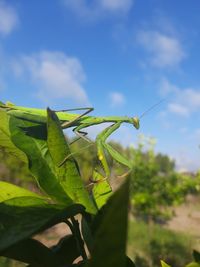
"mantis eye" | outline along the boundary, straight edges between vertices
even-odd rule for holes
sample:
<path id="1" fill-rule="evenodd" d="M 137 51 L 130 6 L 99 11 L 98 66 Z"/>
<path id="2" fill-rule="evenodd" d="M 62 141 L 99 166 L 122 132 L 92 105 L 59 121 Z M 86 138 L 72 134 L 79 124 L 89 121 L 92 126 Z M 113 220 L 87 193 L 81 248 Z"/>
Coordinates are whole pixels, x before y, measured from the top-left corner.
<path id="1" fill-rule="evenodd" d="M 140 122 L 138 117 L 133 117 L 133 124 L 136 129 L 139 129 L 140 127 Z"/>

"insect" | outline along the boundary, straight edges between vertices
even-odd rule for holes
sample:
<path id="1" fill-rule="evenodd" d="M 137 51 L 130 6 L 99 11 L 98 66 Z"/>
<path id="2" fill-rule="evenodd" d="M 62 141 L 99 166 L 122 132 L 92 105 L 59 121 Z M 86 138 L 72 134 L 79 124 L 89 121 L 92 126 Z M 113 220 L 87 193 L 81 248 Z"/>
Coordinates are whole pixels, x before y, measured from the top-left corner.
<path id="1" fill-rule="evenodd" d="M 140 129 L 140 118 L 144 116 L 148 112 L 156 106 L 160 104 L 163 99 L 145 111 L 140 117 L 116 116 L 96 117 L 87 115 L 95 109 L 91 108 L 78 108 L 55 111 L 61 123 L 61 127 L 64 129 L 71 127 L 73 127 L 73 131 L 78 137 L 78 139 L 82 138 L 90 142 L 91 142 L 86 136 L 88 132 L 82 131 L 86 128 L 91 126 L 109 122 L 111 125 L 107 127 L 101 132 L 96 136 L 97 154 L 99 160 L 102 164 L 105 174 L 106 178 L 110 177 L 110 170 L 105 153 L 106 150 L 111 156 L 115 160 L 124 165 L 130 169 L 133 167 L 130 161 L 114 149 L 110 144 L 106 143 L 107 138 L 120 127 L 122 123 L 127 123 L 133 125 L 136 129 Z M 31 108 L 21 107 L 8 102 L 9 103 L 4 104 L 0 101 L 0 108 L 6 109 L 8 114 L 13 115 L 22 119 L 33 121 L 36 121 L 42 123 L 46 123 L 46 110 L 42 109 Z M 83 114 L 75 114 L 69 113 L 67 112 L 76 111 L 84 110 Z M 63 165 L 69 156 L 60 163 L 60 166 Z"/>

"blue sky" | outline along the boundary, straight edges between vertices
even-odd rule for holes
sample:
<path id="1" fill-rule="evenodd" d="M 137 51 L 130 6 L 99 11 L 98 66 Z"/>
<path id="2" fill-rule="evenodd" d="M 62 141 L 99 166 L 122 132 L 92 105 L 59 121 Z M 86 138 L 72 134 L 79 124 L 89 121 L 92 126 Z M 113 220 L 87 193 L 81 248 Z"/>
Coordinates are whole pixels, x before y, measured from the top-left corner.
<path id="1" fill-rule="evenodd" d="M 2 101 L 10 101 L 20 105 L 38 107 L 44 107 L 49 106 L 58 109 L 89 106 L 96 108 L 92 115 L 140 116 L 143 112 L 162 99 L 166 100 L 150 111 L 141 118 L 141 129 L 137 132 L 131 125 L 122 127 L 112 137 L 125 145 L 133 144 L 136 140 L 138 133 L 154 137 L 157 141 L 156 150 L 166 154 L 175 159 L 179 170 L 196 170 L 200 168 L 200 77 L 199 73 L 200 65 L 200 19 L 199 15 L 200 5 L 199 0 L 187 1 L 175 0 L 95 0 L 91 1 L 85 0 L 46 0 L 40 1 L 0 0 L 0 92 Z M 104 127 L 99 126 L 89 132 L 93 136 Z"/>

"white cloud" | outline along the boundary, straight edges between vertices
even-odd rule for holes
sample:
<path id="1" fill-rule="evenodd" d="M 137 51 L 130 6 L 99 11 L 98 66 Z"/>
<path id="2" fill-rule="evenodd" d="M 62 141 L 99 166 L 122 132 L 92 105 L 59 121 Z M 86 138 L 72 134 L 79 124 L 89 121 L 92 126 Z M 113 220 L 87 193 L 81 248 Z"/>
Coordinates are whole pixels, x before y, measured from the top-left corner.
<path id="1" fill-rule="evenodd" d="M 168 110 L 171 112 L 181 116 L 187 117 L 189 116 L 189 112 L 188 108 L 182 105 L 174 103 L 170 103 L 168 106 Z"/>
<path id="2" fill-rule="evenodd" d="M 196 129 L 194 135 L 195 133 L 195 135 L 200 141 L 200 128 L 198 129 Z"/>
<path id="3" fill-rule="evenodd" d="M 168 79 L 164 78 L 162 78 L 160 85 L 159 92 L 162 97 L 165 97 L 170 94 L 173 93 L 173 94 L 179 91 L 178 87 L 171 83 L 170 83 Z"/>
<path id="4" fill-rule="evenodd" d="M 196 144 L 197 142 L 199 149 L 200 147 L 200 128 L 197 128 L 193 130 L 191 133 L 191 130 L 188 137 L 190 141 L 190 142 L 195 141 L 196 141 Z M 199 151 L 199 157 L 200 155 L 200 149 Z M 199 126 L 198 123 L 197 126 Z"/>
<path id="5" fill-rule="evenodd" d="M 180 42 L 177 38 L 164 34 L 161 33 L 157 31 L 140 31 L 137 37 L 138 41 L 150 55 L 149 61 L 153 66 L 161 68 L 167 67 L 171 67 L 179 65 L 181 61 L 185 58 L 186 55 Z"/>
<path id="6" fill-rule="evenodd" d="M 49 99 L 70 99 L 80 104 L 88 104 L 88 98 L 86 92 L 83 87 L 82 83 L 83 84 L 86 78 L 81 64 L 79 60 L 74 57 L 70 57 L 61 52 L 53 52 L 43 51 L 43 52 L 29 56 L 23 56 L 17 60 L 13 61 L 12 66 L 14 71 L 17 76 L 27 77 L 31 79 L 37 86 L 39 90 L 38 92 L 38 96 L 45 101 Z"/>
<path id="7" fill-rule="evenodd" d="M 197 112 L 200 110 L 200 91 L 199 89 L 189 88 L 180 88 L 177 86 L 171 83 L 166 79 L 163 79 L 160 86 L 160 92 L 163 97 L 164 94 L 167 99 L 170 97 L 173 100 L 169 102 L 168 107 L 168 111 L 175 114 L 187 117 L 189 117 L 192 113 Z"/>
<path id="8" fill-rule="evenodd" d="M 0 0 L 0 33 L 4 35 L 11 33 L 15 27 L 16 27 L 19 22 L 19 19 L 15 9 L 7 4 L 5 1 Z"/>
<path id="9" fill-rule="evenodd" d="M 66 8 L 70 9 L 79 16 L 83 17 L 87 20 L 91 20 L 98 19 L 102 17 L 108 13 L 109 14 L 125 15 L 131 8 L 133 4 L 133 0 L 99 0 L 91 1 L 90 3 L 86 0 L 62 0 L 63 3 Z"/>
<path id="10" fill-rule="evenodd" d="M 190 171 L 194 172 L 198 170 L 199 168 L 199 162 L 200 158 L 199 156 L 195 157 L 193 156 L 195 155 L 190 155 L 190 151 L 188 151 L 188 150 L 183 148 L 176 152 L 176 154 L 174 156 L 176 164 L 176 167 L 177 171 L 182 172 L 186 172 Z"/>
<path id="11" fill-rule="evenodd" d="M 191 88 L 187 88 L 183 90 L 180 90 L 179 94 L 179 98 L 182 103 L 190 107 L 192 111 L 193 109 L 194 111 L 200 108 L 200 90 L 196 90 Z"/>
<path id="12" fill-rule="evenodd" d="M 187 127 L 183 127 L 179 129 L 179 132 L 182 134 L 188 133 L 188 128 Z"/>
<path id="13" fill-rule="evenodd" d="M 125 101 L 125 98 L 123 94 L 118 92 L 113 92 L 108 96 L 110 96 L 111 106 L 114 107 L 118 107 L 124 105 Z"/>
<path id="14" fill-rule="evenodd" d="M 64 0 L 62 1 L 65 7 L 72 10 L 73 12 L 82 17 L 86 17 L 85 18 L 96 16 L 96 10 L 92 10 L 94 9 L 93 5 L 90 4 L 90 5 L 86 3 L 86 0 Z M 95 11 L 93 12 L 93 14 L 91 10 Z"/>
<path id="15" fill-rule="evenodd" d="M 117 11 L 124 12 L 128 12 L 132 6 L 133 2 L 132 0 L 101 0 L 100 2 L 103 9 L 114 12 Z"/>

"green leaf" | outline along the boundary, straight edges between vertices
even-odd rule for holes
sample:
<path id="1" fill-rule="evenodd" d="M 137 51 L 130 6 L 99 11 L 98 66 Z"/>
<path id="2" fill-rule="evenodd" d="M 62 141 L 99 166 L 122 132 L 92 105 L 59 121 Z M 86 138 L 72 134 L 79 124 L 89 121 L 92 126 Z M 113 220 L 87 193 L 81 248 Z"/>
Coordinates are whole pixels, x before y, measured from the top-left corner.
<path id="1" fill-rule="evenodd" d="M 29 164 L 29 168 L 31 172 L 35 178 L 40 187 L 50 196 L 54 199 L 62 203 L 69 205 L 73 203 L 69 196 L 66 193 L 60 183 L 59 178 L 56 173 L 55 167 L 48 149 L 47 142 L 47 135 L 46 128 L 45 124 L 40 124 L 33 122 L 19 119 L 15 117 L 11 116 L 10 119 L 10 126 L 11 138 L 14 144 L 25 153 L 28 159 Z"/>
<path id="2" fill-rule="evenodd" d="M 161 266 L 164 267 L 172 267 L 166 263 L 162 260 L 159 262 L 161 262 Z M 191 265 L 191 267 L 192 267 L 192 266 Z"/>
<path id="3" fill-rule="evenodd" d="M 38 241 L 30 238 L 21 241 L 11 246 L 7 249 L 1 252 L 0 251 L 0 256 L 3 256 L 9 258 L 26 263 L 32 264 L 36 266 L 51 267 L 61 266 L 60 265 L 61 263 L 59 257 L 48 248 Z"/>
<path id="4" fill-rule="evenodd" d="M 0 203 L 0 251 L 6 249 L 10 246 L 39 232 L 46 229 L 75 215 L 84 211 L 84 206 L 76 204 L 66 207 L 59 205 L 51 204 L 47 204 L 44 200 L 39 198 L 26 196 L 27 197 L 19 197 L 8 200 Z"/>
<path id="5" fill-rule="evenodd" d="M 3 182 L 5 181 L 0 181 L 0 203 L 6 200 L 19 197 L 24 197 L 26 196 L 35 197 L 39 198 L 44 199 L 44 197 L 30 191 L 12 184 L 11 183 Z"/>
<path id="6" fill-rule="evenodd" d="M 101 223 L 99 223 L 99 226 L 95 233 L 94 240 L 94 245 L 93 250 L 91 254 L 91 261 L 85 266 L 90 267 L 114 267 L 126 267 L 126 247 L 127 231 L 128 215 L 129 193 L 129 179 L 121 186 L 121 188 L 112 195 L 105 206 L 103 208 L 103 215 L 99 217 L 101 218 Z"/>
<path id="7" fill-rule="evenodd" d="M 192 262 L 190 263 L 185 266 L 186 267 L 200 267 L 200 264 L 197 262 Z"/>
<path id="8" fill-rule="evenodd" d="M 200 263 L 200 253 L 198 251 L 194 250 L 193 251 L 193 257 L 195 261 L 195 262 Z"/>
<path id="9" fill-rule="evenodd" d="M 107 201 L 112 194 L 112 189 L 110 185 L 107 180 L 107 179 L 103 178 L 105 177 L 99 173 L 95 171 L 94 170 L 93 175 L 94 185 L 92 191 L 94 199 L 98 208 L 100 209 Z"/>
<path id="10" fill-rule="evenodd" d="M 9 126 L 9 121 L 10 117 L 7 115 L 5 111 L 0 109 L 0 147 L 4 148 L 6 151 L 6 152 L 10 153 L 24 162 L 27 163 L 27 159 L 24 153 L 15 146 L 11 140 Z"/>
<path id="11" fill-rule="evenodd" d="M 84 185 L 80 175 L 79 169 L 77 163 L 71 154 L 70 149 L 63 132 L 58 118 L 54 112 L 47 108 L 47 139 L 49 151 L 55 166 L 56 174 L 59 180 L 61 185 L 67 194 L 75 203 L 79 203 L 85 206 L 87 211 L 94 214 L 96 213 L 96 209 Z M 68 158 L 64 164 L 59 168 L 60 163 L 68 156 Z"/>

